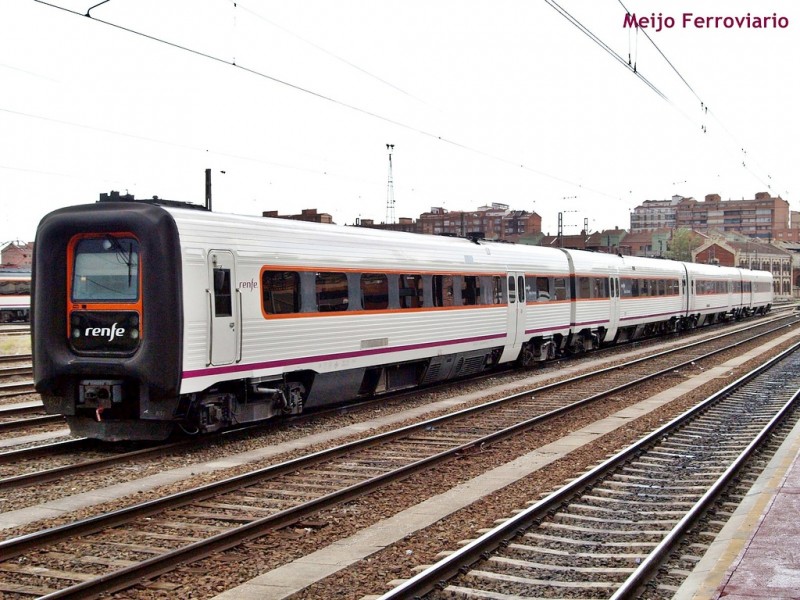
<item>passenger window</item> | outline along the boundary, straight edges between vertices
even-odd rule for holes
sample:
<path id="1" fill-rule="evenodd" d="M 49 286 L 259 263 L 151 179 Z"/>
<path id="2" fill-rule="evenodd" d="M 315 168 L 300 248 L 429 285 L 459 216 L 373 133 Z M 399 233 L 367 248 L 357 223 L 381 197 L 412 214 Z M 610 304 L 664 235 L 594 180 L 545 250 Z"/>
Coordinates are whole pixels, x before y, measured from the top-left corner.
<path id="1" fill-rule="evenodd" d="M 400 275 L 399 282 L 400 287 L 399 292 L 401 308 L 418 308 L 423 306 L 423 280 L 421 275 L 416 274 L 414 275 Z"/>
<path id="2" fill-rule="evenodd" d="M 360 285 L 362 300 L 362 305 L 365 310 L 380 310 L 388 308 L 389 301 L 388 292 L 388 280 L 386 274 L 362 274 L 360 277 Z"/>
<path id="3" fill-rule="evenodd" d="M 300 282 L 298 273 L 285 271 L 264 271 L 262 275 L 262 293 L 263 309 L 266 314 L 288 314 L 300 312 Z"/>
<path id="4" fill-rule="evenodd" d="M 213 275 L 215 314 L 216 317 L 232 317 L 231 279 L 230 274 L 230 269 L 220 268 L 213 268 Z"/>
<path id="5" fill-rule="evenodd" d="M 591 283 L 590 278 L 586 277 L 578 277 L 578 292 L 577 294 L 578 298 L 591 298 Z"/>
<path id="6" fill-rule="evenodd" d="M 461 292 L 463 305 L 476 305 L 480 304 L 480 291 L 479 278 L 476 276 L 464 276 L 462 279 L 462 287 Z"/>
<path id="7" fill-rule="evenodd" d="M 539 301 L 548 301 L 551 299 L 550 286 L 550 280 L 545 277 L 537 277 L 536 280 L 536 299 Z"/>
<path id="8" fill-rule="evenodd" d="M 334 272 L 328 273 L 324 272 L 316 273 L 316 297 L 318 310 L 321 312 L 327 312 L 346 311 L 349 305 L 348 288 L 347 277 L 345 273 L 338 273 Z"/>
<path id="9" fill-rule="evenodd" d="M 503 277 L 493 276 L 491 279 L 491 304 L 506 304 L 506 299 L 505 292 L 503 282 L 504 284 L 505 278 Z"/>
<path id="10" fill-rule="evenodd" d="M 567 280 L 564 278 L 554 278 L 555 298 L 557 300 L 565 300 L 569 299 L 569 294 L 567 290 Z"/>
<path id="11" fill-rule="evenodd" d="M 513 276 L 509 276 L 507 280 L 508 282 L 508 291 L 509 303 L 516 303 L 516 290 L 515 279 Z"/>
<path id="12" fill-rule="evenodd" d="M 447 275 L 435 275 L 432 277 L 433 297 L 434 306 L 441 307 L 448 307 L 454 305 L 453 276 Z"/>
<path id="13" fill-rule="evenodd" d="M 519 302 L 525 302 L 526 297 L 525 280 L 524 276 L 518 276 L 518 286 Z"/>
<path id="14" fill-rule="evenodd" d="M 536 300 L 536 278 L 526 275 L 525 278 L 525 287 L 526 297 L 529 302 L 532 302 Z"/>

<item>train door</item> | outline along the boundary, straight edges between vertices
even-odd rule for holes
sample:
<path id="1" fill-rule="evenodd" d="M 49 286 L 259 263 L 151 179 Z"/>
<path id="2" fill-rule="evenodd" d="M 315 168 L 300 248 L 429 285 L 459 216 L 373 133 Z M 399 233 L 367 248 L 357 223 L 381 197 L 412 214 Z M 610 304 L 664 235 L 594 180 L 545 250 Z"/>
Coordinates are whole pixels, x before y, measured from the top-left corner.
<path id="1" fill-rule="evenodd" d="M 691 306 L 690 299 L 691 291 L 688 271 L 685 265 L 683 265 L 683 272 L 680 281 L 680 292 L 682 300 L 681 311 L 683 316 L 688 316 Z"/>
<path id="2" fill-rule="evenodd" d="M 524 340 L 525 326 L 526 296 L 525 278 L 523 273 L 515 272 L 510 272 L 507 274 L 506 285 L 508 308 L 507 317 L 507 331 L 506 354 L 511 358 L 516 358 Z"/>
<path id="3" fill-rule="evenodd" d="M 238 300 L 238 289 L 236 281 L 235 262 L 232 252 L 224 250 L 211 250 L 209 254 L 209 287 L 208 291 L 210 310 L 209 362 L 213 365 L 223 365 L 230 364 L 239 360 L 240 336 L 240 306 Z"/>
<path id="4" fill-rule="evenodd" d="M 619 276 L 615 274 L 610 276 L 608 281 L 609 291 L 609 321 L 607 330 L 602 341 L 608 342 L 613 341 L 617 334 L 619 324 L 620 302 L 620 285 Z"/>

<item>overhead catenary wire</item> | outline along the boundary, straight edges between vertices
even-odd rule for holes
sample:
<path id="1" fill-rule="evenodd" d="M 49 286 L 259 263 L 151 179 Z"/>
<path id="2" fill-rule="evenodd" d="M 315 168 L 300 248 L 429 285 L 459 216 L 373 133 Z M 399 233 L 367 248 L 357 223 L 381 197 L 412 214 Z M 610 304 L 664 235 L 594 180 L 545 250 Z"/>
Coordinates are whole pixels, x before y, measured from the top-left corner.
<path id="1" fill-rule="evenodd" d="M 383 84 L 406 96 L 424 104 L 428 103 L 389 81 L 354 63 L 303 37 L 257 12 L 243 5 L 242 0 L 236 0 L 233 5 L 240 10 L 248 13 L 258 19 L 306 44 L 342 63 Z"/>
<path id="2" fill-rule="evenodd" d="M 588 37 L 625 68 L 631 72 L 667 103 L 671 104 L 669 98 L 657 87 L 645 77 L 633 66 L 585 26 L 581 22 L 562 7 L 554 0 L 543 0 L 550 6 L 560 14 L 568 21 Z"/>
<path id="3" fill-rule="evenodd" d="M 209 60 L 229 66 L 249 74 L 254 75 L 316 98 L 419 134 L 503 164 L 509 165 L 566 184 L 577 187 L 610 198 L 617 198 L 617 195 L 592 188 L 520 163 L 459 142 L 449 138 L 381 114 L 377 112 L 352 104 L 314 90 L 268 74 L 232 61 L 112 22 L 89 15 L 43 0 L 33 0 L 38 3 L 76 16 L 88 18 L 93 22 L 117 29 Z"/>
<path id="4" fill-rule="evenodd" d="M 710 115 L 728 135 L 736 145 L 741 147 L 739 142 L 714 112 L 709 110 L 709 106 L 699 95 L 677 68 L 656 43 L 644 28 L 641 28 L 636 25 L 637 39 L 640 28 L 642 33 L 677 76 L 700 103 L 701 113 L 704 117 Z M 746 161 L 742 160 L 742 165 L 753 177 L 769 189 L 771 189 L 771 184 L 767 182 L 747 165 Z M 625 5 L 622 0 L 617 0 L 620 5 L 625 11 L 628 16 L 632 14 Z M 708 133 L 708 127 L 704 122 L 701 126 L 702 133 Z M 746 155 L 747 151 L 742 146 L 741 152 Z M 772 179 L 771 175 L 767 174 L 767 179 Z"/>

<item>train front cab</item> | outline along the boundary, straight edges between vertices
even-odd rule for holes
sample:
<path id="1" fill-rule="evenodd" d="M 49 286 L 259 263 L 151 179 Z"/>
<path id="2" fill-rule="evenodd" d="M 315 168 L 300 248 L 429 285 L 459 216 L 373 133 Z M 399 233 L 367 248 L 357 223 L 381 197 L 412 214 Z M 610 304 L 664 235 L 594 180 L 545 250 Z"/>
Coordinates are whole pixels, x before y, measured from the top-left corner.
<path id="1" fill-rule="evenodd" d="M 106 203 L 66 208 L 47 215 L 38 226 L 33 264 L 32 323 L 34 381 L 48 413 L 63 413 L 74 435 L 106 439 L 164 439 L 172 430 L 178 406 L 182 336 L 180 251 L 177 230 L 171 215 L 157 206 L 126 203 Z"/>

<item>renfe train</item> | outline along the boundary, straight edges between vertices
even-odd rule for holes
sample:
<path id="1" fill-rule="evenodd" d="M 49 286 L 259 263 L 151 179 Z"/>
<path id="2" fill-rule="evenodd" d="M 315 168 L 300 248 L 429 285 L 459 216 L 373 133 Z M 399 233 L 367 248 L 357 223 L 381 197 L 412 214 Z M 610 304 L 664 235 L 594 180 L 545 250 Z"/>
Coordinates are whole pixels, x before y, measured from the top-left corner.
<path id="1" fill-rule="evenodd" d="M 62 209 L 45 216 L 38 228 L 33 269 L 33 346 L 35 383 L 48 412 L 65 415 L 74 434 L 105 439 L 164 439 L 178 426 L 188 433 L 205 432 L 323 405 L 464 376 L 514 361 L 524 365 L 654 333 L 679 331 L 723 319 L 767 312 L 773 300 L 772 276 L 767 272 L 616 255 L 214 213 L 135 202 L 105 202 Z"/>

